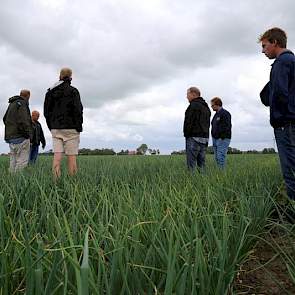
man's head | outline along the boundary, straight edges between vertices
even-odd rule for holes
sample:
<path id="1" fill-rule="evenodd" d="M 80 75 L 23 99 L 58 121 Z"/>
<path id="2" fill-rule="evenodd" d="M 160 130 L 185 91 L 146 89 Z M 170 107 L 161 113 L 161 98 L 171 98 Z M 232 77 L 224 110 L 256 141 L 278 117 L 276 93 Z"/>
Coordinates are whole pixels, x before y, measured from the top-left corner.
<path id="1" fill-rule="evenodd" d="M 187 89 L 187 98 L 190 103 L 192 100 L 201 96 L 200 90 L 196 87 L 191 87 Z"/>
<path id="2" fill-rule="evenodd" d="M 281 52 L 285 50 L 287 43 L 287 35 L 282 29 L 275 27 L 268 30 L 262 34 L 259 38 L 259 42 L 261 42 L 262 48 L 262 53 L 263 53 L 270 59 L 275 59 Z"/>
<path id="3" fill-rule="evenodd" d="M 34 110 L 33 112 L 32 110 L 31 118 L 32 116 L 32 121 L 37 122 L 39 118 L 40 115 L 38 111 Z"/>
<path id="4" fill-rule="evenodd" d="M 28 101 L 30 97 L 30 91 L 26 89 L 22 89 L 20 92 L 20 96 L 26 100 Z"/>
<path id="5" fill-rule="evenodd" d="M 62 80 L 68 79 L 71 80 L 72 78 L 72 70 L 69 68 L 62 68 L 60 72 L 60 74 L 59 79 Z"/>
<path id="6" fill-rule="evenodd" d="M 222 100 L 218 97 L 213 97 L 215 98 L 211 99 L 211 106 L 214 112 L 215 110 L 215 112 L 219 111 L 222 106 Z"/>

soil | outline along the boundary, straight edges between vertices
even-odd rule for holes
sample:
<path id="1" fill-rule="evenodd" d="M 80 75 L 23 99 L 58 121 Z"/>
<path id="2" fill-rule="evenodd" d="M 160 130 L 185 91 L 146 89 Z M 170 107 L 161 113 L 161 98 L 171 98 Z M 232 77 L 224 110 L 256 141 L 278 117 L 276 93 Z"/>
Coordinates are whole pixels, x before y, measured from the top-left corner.
<path id="1" fill-rule="evenodd" d="M 249 259 L 242 265 L 234 286 L 235 294 L 266 295 L 274 295 L 295 294 L 295 284 L 292 282 L 283 259 L 274 245 L 278 245 L 292 257 L 293 254 L 295 260 L 294 248 L 292 249 L 288 243 L 288 239 L 285 232 L 279 227 L 273 227 L 263 238 L 264 240 L 259 241 L 255 248 L 251 253 Z"/>

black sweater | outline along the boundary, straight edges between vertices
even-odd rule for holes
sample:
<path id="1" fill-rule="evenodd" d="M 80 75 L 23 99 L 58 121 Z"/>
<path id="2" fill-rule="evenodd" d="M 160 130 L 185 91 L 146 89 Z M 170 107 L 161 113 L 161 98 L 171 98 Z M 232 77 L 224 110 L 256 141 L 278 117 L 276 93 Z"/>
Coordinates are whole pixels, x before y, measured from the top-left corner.
<path id="1" fill-rule="evenodd" d="M 229 112 L 222 108 L 217 112 L 216 112 L 213 118 L 211 123 L 212 125 L 211 134 L 213 138 L 220 139 L 231 138 L 231 116 Z"/>
<path id="2" fill-rule="evenodd" d="M 196 137 L 209 138 L 210 117 L 211 113 L 209 108 L 207 104 L 203 98 L 199 97 L 192 100 L 185 113 L 185 117 L 183 129 L 184 137 Z"/>
<path id="3" fill-rule="evenodd" d="M 83 114 L 83 107 L 80 98 L 79 91 L 75 88 L 71 86 L 69 80 L 61 81 L 62 83 L 48 90 L 46 94 L 44 105 L 44 114 L 49 129 L 76 129 L 78 132 L 82 132 Z"/>

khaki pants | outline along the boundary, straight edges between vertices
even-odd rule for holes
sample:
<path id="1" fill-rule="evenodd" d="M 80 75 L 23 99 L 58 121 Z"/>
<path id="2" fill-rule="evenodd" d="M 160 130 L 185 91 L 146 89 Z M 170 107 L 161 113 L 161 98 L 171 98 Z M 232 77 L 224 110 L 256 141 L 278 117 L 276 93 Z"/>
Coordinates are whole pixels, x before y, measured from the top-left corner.
<path id="1" fill-rule="evenodd" d="M 30 141 L 31 140 L 27 139 L 22 142 L 23 143 L 18 144 L 14 144 L 10 143 L 9 145 L 10 149 L 10 163 L 9 172 L 14 173 L 21 170 L 27 166 L 29 158 L 30 148 Z"/>

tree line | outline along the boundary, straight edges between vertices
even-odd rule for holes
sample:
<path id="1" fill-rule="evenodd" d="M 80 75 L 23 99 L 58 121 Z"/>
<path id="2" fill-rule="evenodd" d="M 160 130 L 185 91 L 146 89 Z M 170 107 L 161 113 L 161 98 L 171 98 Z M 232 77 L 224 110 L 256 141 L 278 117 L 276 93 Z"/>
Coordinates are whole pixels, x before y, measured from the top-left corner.
<path id="1" fill-rule="evenodd" d="M 260 151 L 254 149 L 252 150 L 242 151 L 236 148 L 229 147 L 227 153 L 230 154 L 268 154 L 275 154 L 276 152 L 274 148 L 265 148 Z M 183 150 L 179 150 L 181 151 L 174 151 L 170 154 L 173 155 L 185 155 L 187 151 Z M 206 151 L 207 154 L 214 154 L 214 151 L 213 146 L 208 146 L 207 150 Z"/>

